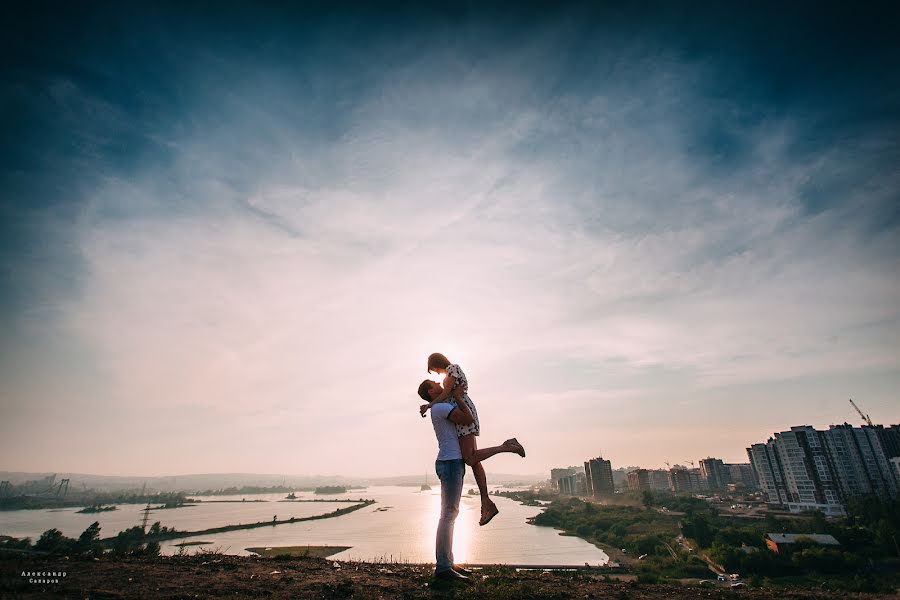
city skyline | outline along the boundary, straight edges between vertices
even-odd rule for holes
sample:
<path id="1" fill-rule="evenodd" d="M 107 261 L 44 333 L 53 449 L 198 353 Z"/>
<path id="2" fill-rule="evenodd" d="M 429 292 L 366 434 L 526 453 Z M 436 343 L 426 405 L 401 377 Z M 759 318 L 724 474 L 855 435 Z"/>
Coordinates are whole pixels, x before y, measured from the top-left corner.
<path id="1" fill-rule="evenodd" d="M 430 424 L 418 416 L 417 390 L 429 353 L 441 351 L 464 368 L 481 422 L 481 447 L 517 436 L 529 455 L 492 457 L 487 472 L 532 474 L 602 454 L 613 463 L 654 466 L 711 456 L 742 463 L 747 446 L 795 423 L 820 428 L 857 420 L 850 397 L 879 423 L 900 423 L 900 221 L 897 165 L 900 160 L 899 43 L 879 11 L 837 6 L 709 6 L 690 12 L 660 2 L 653 10 L 574 2 L 507 12 L 501 6 L 397 4 L 392 10 L 356 5 L 174 7 L 148 4 L 12 10 L 2 26 L 7 57 L 0 86 L 4 107 L 0 162 L 0 470 L 142 475 L 219 472 L 336 473 L 371 477 L 432 472 L 435 449 Z"/>

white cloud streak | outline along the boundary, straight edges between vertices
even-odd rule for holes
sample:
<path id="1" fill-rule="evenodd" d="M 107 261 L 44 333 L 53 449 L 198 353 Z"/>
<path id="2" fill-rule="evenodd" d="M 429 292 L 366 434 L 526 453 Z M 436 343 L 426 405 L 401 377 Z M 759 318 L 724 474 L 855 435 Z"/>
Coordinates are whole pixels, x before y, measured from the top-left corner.
<path id="1" fill-rule="evenodd" d="M 148 165 L 138 177 L 105 180 L 73 226 L 84 270 L 79 294 L 56 300 L 57 312 L 40 326 L 76 341 L 106 377 L 93 383 L 96 406 L 131 406 L 122 423 L 139 413 L 156 431 L 148 449 L 124 448 L 121 464 L 103 467 L 117 472 L 252 470 L 269 472 L 384 474 L 419 471 L 432 460 L 431 433 L 415 414 L 414 390 L 429 352 L 442 350 L 466 367 L 486 430 L 530 440 L 535 450 L 527 466 L 503 457 L 492 469 L 532 472 L 579 461 L 600 448 L 628 463 L 661 463 L 670 446 L 693 431 L 706 406 L 673 408 L 672 398 L 700 397 L 726 403 L 733 387 L 844 372 L 900 371 L 900 284 L 891 240 L 864 237 L 856 222 L 836 227 L 831 214 L 803 215 L 797 191 L 817 165 L 798 162 L 789 155 L 799 127 L 789 120 L 762 120 L 740 132 L 750 158 L 735 169 L 712 168 L 692 155 L 683 135 L 706 111 L 732 112 L 692 90 L 703 69 L 672 62 L 622 86 L 601 86 L 588 95 L 558 95 L 551 104 L 535 100 L 541 89 L 528 75 L 452 69 L 452 53 L 429 56 L 383 76 L 382 86 L 350 109 L 343 135 L 313 145 L 289 116 L 303 113 L 303 100 L 278 93 L 279 78 L 265 79 L 263 90 L 237 84 L 219 112 L 183 137 L 163 135 L 175 158 L 170 168 Z M 708 450 L 686 444 L 687 450 L 740 458 L 741 446 L 758 440 L 713 436 Z M 171 444 L 187 435 L 209 443 L 204 450 L 162 469 L 153 459 L 177 458 Z M 205 420 L 164 428 L 181 408 Z M 622 429 L 637 420 L 657 436 L 646 439 Z M 849 149 L 818 159 L 834 162 L 853 160 Z M 429 74 L 445 69 L 456 75 L 438 84 Z M 253 147 L 262 138 L 269 153 Z"/>

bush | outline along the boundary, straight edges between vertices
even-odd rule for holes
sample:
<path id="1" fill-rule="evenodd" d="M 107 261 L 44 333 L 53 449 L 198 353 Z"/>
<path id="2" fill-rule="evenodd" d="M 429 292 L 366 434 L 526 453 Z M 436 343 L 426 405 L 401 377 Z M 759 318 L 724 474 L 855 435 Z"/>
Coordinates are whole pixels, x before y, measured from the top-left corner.
<path id="1" fill-rule="evenodd" d="M 856 571 L 861 565 L 861 560 L 854 555 L 829 548 L 810 547 L 793 553 L 791 562 L 798 568 L 805 571 L 824 574 L 836 574 Z"/>
<path id="2" fill-rule="evenodd" d="M 0 541 L 0 548 L 19 550 L 28 550 L 32 549 L 31 539 L 26 537 L 21 539 L 11 539 Z"/>
<path id="3" fill-rule="evenodd" d="M 68 552 L 72 549 L 74 542 L 71 538 L 67 538 L 58 530 L 54 528 L 44 532 L 35 545 L 34 549 L 38 551 L 48 552 L 54 554 L 60 554 Z"/>
<path id="4" fill-rule="evenodd" d="M 143 554 L 144 548 L 144 540 L 145 536 L 143 528 L 139 526 L 135 526 L 118 533 L 113 544 L 113 554 L 118 556 Z"/>
<path id="5" fill-rule="evenodd" d="M 662 582 L 663 578 L 657 574 L 652 572 L 643 572 L 638 575 L 636 581 L 640 584 L 657 584 Z"/>

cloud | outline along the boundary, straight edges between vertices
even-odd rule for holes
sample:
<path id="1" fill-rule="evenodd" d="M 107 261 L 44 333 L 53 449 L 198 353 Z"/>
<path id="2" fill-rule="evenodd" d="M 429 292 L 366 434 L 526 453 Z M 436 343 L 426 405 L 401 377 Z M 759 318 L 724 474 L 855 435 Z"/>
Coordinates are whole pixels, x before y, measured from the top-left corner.
<path id="1" fill-rule="evenodd" d="M 774 386 L 785 379 L 900 369 L 896 223 L 889 218 L 897 176 L 880 166 L 897 150 L 890 131 L 864 131 L 850 144 L 812 143 L 824 114 L 790 110 L 760 94 L 721 88 L 716 79 L 731 63 L 712 57 L 691 57 L 658 41 L 601 38 L 608 46 L 582 39 L 579 57 L 565 47 L 573 24 L 556 24 L 506 46 L 480 41 L 471 47 L 451 36 L 427 44 L 415 36 L 365 52 L 364 44 L 335 49 L 321 39 L 304 48 L 315 61 L 280 39 L 256 53 L 215 52 L 186 45 L 181 63 L 173 63 L 174 49 L 160 58 L 172 71 L 149 67 L 147 82 L 128 81 L 147 98 L 126 100 L 80 80 L 52 78 L 48 86 L 78 141 L 67 220 L 52 208 L 41 219 L 63 233 L 64 244 L 45 237 L 53 264 L 71 264 L 67 287 L 42 263 L 30 293 L 40 299 L 40 318 L 13 311 L 6 315 L 36 354 L 55 340 L 65 340 L 67 368 L 53 375 L 53 393 L 38 392 L 34 355 L 8 347 L 8 389 L 33 403 L 5 400 L 4 413 L 38 416 L 65 400 L 95 413 L 110 407 L 117 425 L 138 417 L 158 430 L 154 448 L 173 446 L 187 434 L 211 449 L 191 470 L 216 469 L 235 456 L 234 440 L 272 452 L 281 445 L 320 462 L 255 453 L 244 468 L 297 472 L 417 470 L 432 441 L 416 415 L 414 390 L 428 353 L 441 350 L 464 364 L 488 431 L 519 431 L 537 442 L 542 468 L 589 449 L 601 432 L 636 460 L 661 455 L 662 447 L 643 449 L 621 427 L 638 423 L 649 432 L 693 427 L 692 396 L 708 399 L 746 385 Z M 397 455 L 388 465 L 378 451 L 362 457 L 342 449 L 322 456 L 321 447 L 361 441 Z M 68 390 L 74 355 L 86 377 Z M 3 263 L 36 266 L 20 252 Z M 173 424 L 182 413 L 206 422 Z"/>

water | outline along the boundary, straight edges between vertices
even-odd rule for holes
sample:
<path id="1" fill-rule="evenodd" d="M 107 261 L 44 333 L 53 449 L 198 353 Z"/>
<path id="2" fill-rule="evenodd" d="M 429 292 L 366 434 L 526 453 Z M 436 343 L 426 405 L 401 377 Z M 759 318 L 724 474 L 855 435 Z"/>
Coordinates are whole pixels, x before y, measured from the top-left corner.
<path id="1" fill-rule="evenodd" d="M 348 550 L 332 556 L 339 560 L 391 561 L 418 563 L 433 563 L 435 531 L 440 508 L 439 485 L 430 492 L 408 487 L 373 487 L 324 498 L 329 499 L 373 498 L 376 503 L 355 512 L 335 518 L 235 531 L 162 543 L 162 552 L 170 555 L 179 549 L 174 545 L 183 541 L 211 541 L 212 545 L 202 546 L 246 556 L 248 547 L 311 545 L 351 546 Z M 559 535 L 558 530 L 526 524 L 526 519 L 540 513 L 541 507 L 528 507 L 503 497 L 494 497 L 500 512 L 488 526 L 478 527 L 480 498 L 463 494 L 454 539 L 454 554 L 457 562 L 523 564 L 595 565 L 604 563 L 609 559 L 601 550 L 579 538 Z M 201 499 L 264 499 L 259 503 L 218 503 L 155 511 L 147 522 L 159 521 L 165 526 L 196 530 L 236 523 L 270 520 L 277 514 L 279 519 L 323 514 L 348 505 L 334 502 L 300 503 L 278 502 L 283 494 L 261 494 L 232 497 L 197 497 Z M 84 515 L 75 514 L 73 509 L 58 513 L 45 510 L 0 512 L 0 534 L 37 539 L 44 530 L 55 527 L 70 537 L 76 537 L 94 520 L 100 521 L 103 538 L 141 522 L 141 505 L 121 505 L 118 511 Z M 311 493 L 297 493 L 299 499 L 323 499 Z"/>

